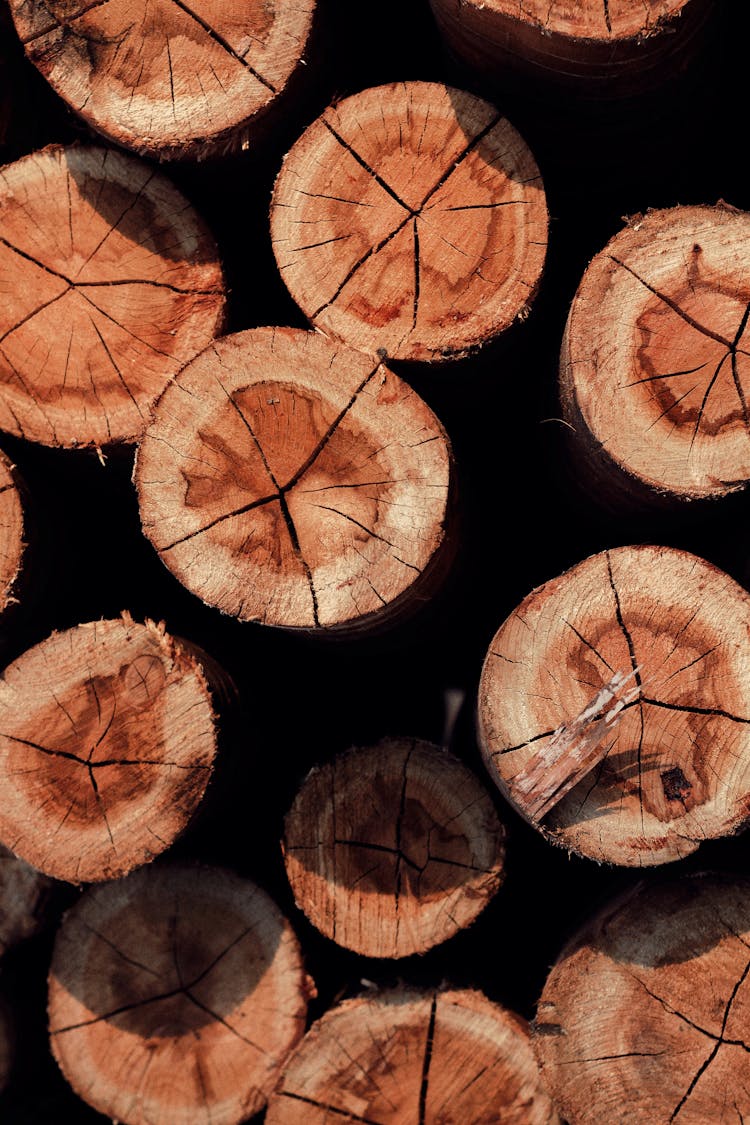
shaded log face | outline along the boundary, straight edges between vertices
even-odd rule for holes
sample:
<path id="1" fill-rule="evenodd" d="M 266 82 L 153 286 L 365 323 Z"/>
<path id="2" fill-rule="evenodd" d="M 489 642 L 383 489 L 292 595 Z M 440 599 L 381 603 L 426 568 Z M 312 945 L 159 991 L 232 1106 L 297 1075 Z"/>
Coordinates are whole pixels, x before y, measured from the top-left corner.
<path id="1" fill-rule="evenodd" d="M 557 1125 L 558 1118 L 540 1082 L 524 1022 L 473 990 L 430 993 L 392 990 L 371 998 L 352 999 L 326 1014 L 308 1033 L 292 1056 L 267 1111 L 267 1125 L 318 1125 L 332 1120 L 373 1125 L 465 1125 L 487 1125 L 500 1121 L 509 1125 Z"/>
<path id="2" fill-rule="evenodd" d="M 490 799 L 475 777 L 453 756 L 435 746 L 415 740 L 388 740 L 374 747 L 352 750 L 310 773 L 285 820 L 285 864 L 296 900 L 313 924 L 334 941 L 367 956 L 398 957 L 426 951 L 473 921 L 497 889 L 502 878 L 505 834 Z"/>
<path id="3" fill-rule="evenodd" d="M 194 813 L 210 777 L 216 749 L 215 720 L 207 684 L 198 662 L 155 626 L 142 626 L 125 619 L 88 624 L 51 637 L 9 665 L 0 684 L 0 767 L 4 796 L 0 819 L 0 838 L 12 851 L 49 875 L 76 883 L 114 878 L 149 860 L 169 846 Z"/>
<path id="4" fill-rule="evenodd" d="M 598 762 L 538 824 L 552 839 L 593 859 L 635 866 L 662 863 L 692 853 L 702 840 L 734 833 L 746 822 L 750 805 L 750 656 L 747 645 L 750 611 L 748 595 L 727 576 L 697 557 L 664 548 L 633 546 L 596 555 L 533 592 L 498 630 L 485 662 L 480 689 L 479 727 L 483 753 L 490 773 L 512 802 L 516 783 L 533 757 L 544 753 L 560 726 L 572 724 L 617 673 L 630 674 L 634 689 L 610 726 L 598 733 Z M 565 762 L 557 766 L 564 778 Z"/>
<path id="5" fill-rule="evenodd" d="M 623 1106 L 632 1125 L 673 1122 L 679 1125 L 740 1122 L 750 1114 L 750 1048 L 748 1032 L 750 956 L 750 882 L 740 878 L 704 875 L 686 878 L 679 883 L 642 887 L 599 914 L 563 952 L 546 983 L 532 1032 L 545 1083 L 565 1119 L 586 1125 L 622 1119 Z"/>
<path id="6" fill-rule="evenodd" d="M 601 448 L 635 483 L 686 498 L 721 495 L 745 485 L 750 476 L 750 416 L 747 409 L 750 390 L 750 290 L 745 269 L 750 245 L 750 215 L 716 207 L 681 207 L 651 213 L 616 236 L 590 264 L 571 308 L 561 359 L 562 398 L 568 416 L 590 456 L 602 459 Z"/>
<path id="7" fill-rule="evenodd" d="M 24 546 L 24 523 L 20 496 L 13 476 L 11 462 L 0 452 L 0 616 L 15 600 L 15 585 L 20 575 Z"/>
<path id="8" fill-rule="evenodd" d="M 11 9 L 27 54 L 58 93 L 98 131 L 118 143 L 146 154 L 161 156 L 197 156 L 212 146 L 229 147 L 244 140 L 244 131 L 285 86 L 302 58 L 311 25 L 314 0 L 242 0 L 238 3 L 216 0 L 187 4 L 180 0 L 104 0 L 92 3 L 63 0 L 12 0 Z"/>
<path id="9" fill-rule="evenodd" d="M 284 281 L 312 324 L 324 333 L 374 355 L 382 348 L 395 359 L 446 360 L 477 347 L 527 313 L 541 274 L 547 239 L 547 215 L 544 194 L 536 164 L 522 139 L 493 106 L 461 91 L 430 83 L 402 83 L 365 91 L 330 107 L 305 133 L 287 156 L 275 188 L 270 219 L 274 250 Z"/>
<path id="10" fill-rule="evenodd" d="M 166 179 L 142 162 L 110 150 L 85 147 L 52 147 L 5 167 L 0 185 L 0 284 L 5 294 L 0 313 L 0 429 L 52 446 L 100 445 L 137 439 L 145 426 L 152 403 L 178 369 L 206 345 L 220 328 L 224 305 L 223 280 L 213 239 L 185 199 Z"/>
<path id="11" fill-rule="evenodd" d="M 43 922 L 44 909 L 52 884 L 48 878 L 0 845 L 0 955 L 35 933 Z"/>
<path id="12" fill-rule="evenodd" d="M 259 329 L 220 339 L 184 370 L 160 400 L 138 455 L 136 474 L 144 530 L 171 571 L 205 602 L 242 619 L 292 627 L 330 627 L 371 615 L 385 617 L 421 575 L 443 542 L 451 459 L 447 438 L 436 418 L 415 393 L 378 362 L 327 342 L 317 334 L 288 329 Z"/>
<path id="13" fill-rule="evenodd" d="M 56 941 L 49 981 L 49 1015 L 52 1050 L 62 1070 L 77 1093 L 102 1113 L 132 1125 L 236 1125 L 262 1108 L 289 1051 L 303 1034 L 309 986 L 292 929 L 271 899 L 253 883 L 218 868 L 166 866 L 146 869 L 122 881 L 88 891 L 64 919 Z"/>

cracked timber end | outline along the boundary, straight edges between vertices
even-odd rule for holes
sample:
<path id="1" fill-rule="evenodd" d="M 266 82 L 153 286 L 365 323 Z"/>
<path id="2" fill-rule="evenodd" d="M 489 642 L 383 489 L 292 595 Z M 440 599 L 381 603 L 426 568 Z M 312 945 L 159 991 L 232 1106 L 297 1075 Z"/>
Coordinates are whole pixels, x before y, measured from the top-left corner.
<path id="1" fill-rule="evenodd" d="M 531 1036 L 542 1070 L 542 1077 L 563 1118 L 584 1125 L 626 1120 L 633 1125 L 705 1125 L 709 1122 L 743 1122 L 750 1114 L 750 1071 L 747 1012 L 750 935 L 750 882 L 737 875 L 693 875 L 676 882 L 637 887 L 591 920 L 561 954 L 546 983 Z"/>
<path id="2" fill-rule="evenodd" d="M 176 372 L 220 331 L 224 313 L 224 284 L 215 244 L 203 222 L 169 180 L 138 159 L 104 148 L 53 146 L 6 166 L 0 185 L 0 290 L 5 294 L 0 311 L 0 429 L 52 447 L 99 446 L 137 440 L 146 425 L 153 402 Z"/>
<path id="3" fill-rule="evenodd" d="M 547 208 L 537 165 L 522 138 L 492 105 L 467 93 L 440 84 L 407 82 L 366 90 L 329 107 L 292 148 L 277 179 L 271 209 L 271 231 L 277 263 L 289 291 L 316 329 L 373 356 L 383 347 L 392 359 L 435 361 L 459 357 L 481 346 L 527 313 L 541 277 L 547 243 Z"/>
<path id="4" fill-rule="evenodd" d="M 0 682 L 0 784 L 4 795 L 0 818 L 0 840 L 17 855 L 48 875 L 71 882 L 92 882 L 119 877 L 163 852 L 187 826 L 199 806 L 212 773 L 218 733 L 214 707 L 199 655 L 153 629 L 123 619 L 90 623 L 52 636 L 24 654 L 6 669 Z"/>
<path id="5" fill-rule="evenodd" d="M 0 450 L 0 616 L 16 604 L 23 580 L 23 570 L 25 547 L 25 522 L 19 485 L 15 468 L 11 461 Z"/>
<path id="6" fill-rule="evenodd" d="M 144 531 L 173 575 L 205 602 L 237 618 L 285 627 L 353 633 L 391 625 L 434 595 L 450 562 L 454 541 L 447 531 L 453 460 L 443 427 L 417 394 L 379 362 L 328 341 L 318 333 L 267 327 L 223 337 L 184 368 L 159 401 L 138 454 L 135 473 Z"/>
<path id="7" fill-rule="evenodd" d="M 594 258 L 583 277 L 570 311 L 560 359 L 561 398 L 565 417 L 576 433 L 569 443 L 586 479 L 591 480 L 602 500 L 617 505 L 635 501 L 657 503 L 722 496 L 745 486 L 750 478 L 750 418 L 747 399 L 750 392 L 750 294 L 746 268 L 750 245 L 750 215 L 724 206 L 686 206 L 652 212 L 634 220 Z"/>
<path id="8" fill-rule="evenodd" d="M 265 123 L 265 118 L 298 76 L 311 29 L 315 0 L 246 0 L 240 5 L 209 0 L 198 7 L 179 0 L 96 0 L 90 3 L 38 0 L 11 0 L 10 8 L 27 55 L 59 95 L 94 129 L 115 143 L 153 157 L 195 159 L 243 147 Z"/>
<path id="9" fill-rule="evenodd" d="M 280 1073 L 282 1063 L 303 1034 L 311 983 L 304 973 L 299 947 L 290 925 L 267 894 L 250 881 L 220 868 L 179 865 L 149 867 L 113 884 L 91 888 L 65 916 L 56 939 L 49 978 L 49 1023 L 52 1051 L 62 1071 L 79 1096 L 107 1117 L 134 1125 L 168 1122 L 172 1125 L 238 1125 L 262 1109 Z"/>
<path id="10" fill-rule="evenodd" d="M 621 548 L 595 555 L 531 593 L 495 634 L 482 671 L 478 709 L 478 730 L 482 752 L 490 774 L 510 801 L 552 840 L 591 859 L 630 866 L 644 866 L 674 861 L 695 851 L 702 840 L 733 834 L 747 823 L 750 806 L 750 596 L 730 578 L 705 561 L 684 552 L 651 546 Z M 591 713 L 596 697 L 610 702 Z"/>
<path id="11" fill-rule="evenodd" d="M 373 747 L 352 749 L 310 773 L 285 819 L 284 852 L 286 870 L 298 905 L 317 928 L 340 945 L 366 956 L 396 958 L 424 952 L 472 923 L 500 886 L 504 872 L 505 833 L 488 793 L 469 770 L 451 754 L 428 743 L 410 739 L 392 739 Z"/>
<path id="12" fill-rule="evenodd" d="M 485 1125 L 501 1121 L 510 1125 L 558 1125 L 559 1120 L 547 1093 L 543 1090 L 524 1021 L 476 991 L 458 990 L 427 992 L 398 988 L 349 1000 L 328 1012 L 314 1024 L 288 1061 L 283 1078 L 269 1101 L 266 1125 L 320 1125 L 332 1121 L 388 1125 L 445 1122 Z"/>

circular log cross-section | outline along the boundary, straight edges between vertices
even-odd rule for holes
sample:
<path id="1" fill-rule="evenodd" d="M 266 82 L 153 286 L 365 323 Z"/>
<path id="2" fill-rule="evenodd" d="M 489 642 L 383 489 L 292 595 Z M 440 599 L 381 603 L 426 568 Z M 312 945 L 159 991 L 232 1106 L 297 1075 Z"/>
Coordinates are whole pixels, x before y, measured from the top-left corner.
<path id="1" fill-rule="evenodd" d="M 669 884 L 640 886 L 598 914 L 562 952 L 546 983 L 531 1033 L 545 1084 L 563 1117 L 577 1125 L 599 1125 L 603 1122 L 626 1121 L 631 1125 L 727 1125 L 749 1119 L 750 1111 L 750 1036 L 747 1031 L 750 996 L 750 882 L 740 877 L 700 875 Z"/>
<path id="2" fill-rule="evenodd" d="M 619 233 L 589 265 L 571 307 L 561 355 L 561 395 L 566 418 L 576 431 L 576 448 L 602 493 L 616 500 L 625 490 L 648 496 L 657 493 L 688 500 L 725 494 L 744 486 L 750 478 L 750 324 L 750 287 L 745 266 L 750 249 L 750 215 L 723 207 L 688 207 L 654 211 Z"/>
<path id="3" fill-rule="evenodd" d="M 53 885 L 50 879 L 0 845 L 0 956 L 20 942 L 30 937 L 39 930 L 45 919 L 45 911 Z"/>
<path id="4" fill-rule="evenodd" d="M 81 1097 L 100 1112 L 127 1125 L 237 1125 L 262 1109 L 278 1078 L 282 1064 L 303 1033 L 310 986 L 293 931 L 273 901 L 252 882 L 220 868 L 163 865 L 145 869 L 121 881 L 89 890 L 64 918 L 55 945 L 49 979 L 49 1017 L 52 1051 L 66 1078 Z"/>
<path id="5" fill-rule="evenodd" d="M 547 239 L 547 205 L 537 166 L 522 138 L 492 105 L 467 93 L 438 84 L 408 82 L 367 90 L 328 108 L 287 154 L 275 188 L 271 211 L 271 230 L 277 262 L 287 287 L 315 328 L 364 352 L 411 360 L 443 360 L 466 354 L 526 316 L 542 273 Z"/>
<path id="6" fill-rule="evenodd" d="M 557 1125 L 558 1118 L 542 1085 L 524 1021 L 475 991 L 461 990 L 425 993 L 401 989 L 344 1002 L 315 1023 L 292 1055 L 268 1107 L 266 1125 L 318 1125 L 335 1121 L 373 1125 L 488 1125 L 501 1121 L 506 1125 Z"/>
<path id="7" fill-rule="evenodd" d="M 10 0 L 10 7 L 27 54 L 56 91 L 89 125 L 116 143 L 159 158 L 194 158 L 247 146 L 258 124 L 301 66 L 311 26 L 315 0 L 241 0 L 231 5 L 214 0 L 192 5 L 177 0 Z"/>
<path id="8" fill-rule="evenodd" d="M 221 329 L 225 301 L 223 280 L 216 247 L 205 225 L 168 179 L 135 158 L 101 148 L 55 146 L 30 155 L 3 169 L 0 197 L 0 429 L 51 446 L 95 446 L 137 440 L 145 426 L 152 403 L 181 366 L 201 350 Z"/>
<path id="9" fill-rule="evenodd" d="M 330 343 L 317 333 L 270 327 L 241 333 L 220 339 L 183 370 L 159 401 L 137 456 L 136 477 L 144 531 L 174 575 L 203 601 L 241 619 L 294 628 L 366 628 L 390 623 L 431 597 L 450 559 L 444 546 L 451 464 L 449 441 L 435 416 L 411 389 L 377 361 Z"/>
<path id="10" fill-rule="evenodd" d="M 21 499 L 15 475 L 14 466 L 4 454 L 0 451 L 0 615 L 17 601 L 17 588 L 21 575 L 24 550 L 24 517 Z"/>
<path id="11" fill-rule="evenodd" d="M 169 846 L 185 827 L 198 806 L 211 775 L 216 750 L 217 730 L 212 700 L 198 654 L 183 647 L 153 624 L 140 625 L 127 618 L 90 623 L 52 636 L 25 653 L 6 669 L 0 682 L 0 780 L 4 797 L 0 809 L 0 840 L 17 855 L 54 878 L 75 882 L 90 882 L 118 877 L 153 858 Z"/>
<path id="12" fill-rule="evenodd" d="M 489 796 L 472 773 L 454 756 L 428 743 L 405 739 L 384 741 L 377 746 L 351 750 L 310 772 L 285 820 L 284 850 L 287 873 L 298 905 L 317 928 L 337 943 L 366 956 L 395 958 L 427 951 L 474 921 L 502 881 L 505 833 Z"/>
<path id="13" fill-rule="evenodd" d="M 597 554 L 531 593 L 498 630 L 489 649 L 481 678 L 478 722 L 483 754 L 492 777 L 525 817 L 561 845 L 599 861 L 636 866 L 665 863 L 692 853 L 702 840 L 732 834 L 745 825 L 750 808 L 750 596 L 729 577 L 694 555 L 659 547 L 629 547 Z"/>

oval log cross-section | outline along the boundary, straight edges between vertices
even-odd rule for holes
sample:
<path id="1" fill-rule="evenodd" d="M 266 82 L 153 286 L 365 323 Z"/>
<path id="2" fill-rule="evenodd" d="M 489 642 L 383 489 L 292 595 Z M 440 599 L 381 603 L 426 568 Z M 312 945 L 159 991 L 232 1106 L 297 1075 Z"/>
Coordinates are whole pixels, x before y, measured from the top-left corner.
<path id="1" fill-rule="evenodd" d="M 262 1109 L 278 1077 L 284 1060 L 303 1034 L 310 986 L 293 931 L 273 901 L 252 882 L 220 868 L 163 865 L 138 871 L 124 880 L 87 890 L 79 902 L 64 918 L 56 939 L 49 979 L 49 1020 L 52 1051 L 66 1078 L 81 1097 L 100 1112 L 127 1125 L 237 1125 Z"/>
<path id="2" fill-rule="evenodd" d="M 750 813 L 750 595 L 711 564 L 686 553 L 660 547 L 628 547 L 597 554 L 531 593 L 495 634 L 484 665 L 479 696 L 479 734 L 487 767 L 500 788 L 528 819 L 561 845 L 600 861 L 636 866 L 667 862 L 692 853 L 703 840 L 738 832 Z"/>
<path id="3" fill-rule="evenodd" d="M 668 884 L 642 885 L 595 916 L 562 952 L 546 983 L 531 1033 L 545 1083 L 564 1118 L 579 1125 L 599 1125 L 603 1122 L 626 1121 L 631 1125 L 726 1125 L 747 1120 L 750 1110 L 750 1045 L 747 1025 L 750 1000 L 750 882 L 742 877 L 703 875 Z"/>
<path id="4" fill-rule="evenodd" d="M 138 159 L 98 147 L 50 147 L 3 168 L 0 192 L 0 429 L 51 446 L 95 446 L 137 440 L 146 424 L 151 405 L 173 375 L 217 334 L 222 324 L 225 299 L 222 274 L 212 236 L 186 200 L 166 178 Z"/>
<path id="5" fill-rule="evenodd" d="M 503 875 L 505 833 L 488 794 L 469 770 L 451 754 L 431 744 L 411 739 L 392 739 L 373 747 L 353 749 L 314 771 L 306 779 L 285 820 L 284 848 L 286 869 L 298 905 L 318 929 L 339 944 L 369 957 L 401 957 L 424 952 L 473 922 L 500 885 Z"/>
<path id="6" fill-rule="evenodd" d="M 22 567 L 24 551 L 24 515 L 14 467 L 8 458 L 0 450 L 0 615 L 17 601 L 18 586 L 22 576 Z"/>
<path id="7" fill-rule="evenodd" d="M 209 688 L 196 650 L 184 648 L 154 624 L 139 625 L 126 618 L 92 623 L 56 634 L 29 650 L 6 669 L 0 682 L 0 771 L 3 799 L 0 809 L 0 840 L 19 856 L 50 876 L 76 883 L 119 877 L 163 851 L 183 830 L 197 808 L 211 775 L 216 750 L 217 726 Z"/>
<path id="8" fill-rule="evenodd" d="M 372 355 L 384 349 L 392 359 L 441 360 L 460 356 L 482 345 L 528 312 L 542 272 L 547 240 L 547 209 L 536 163 L 521 137 L 492 105 L 467 93 L 438 84 L 409 82 L 367 90 L 328 108 L 288 153 L 275 187 L 271 211 L 271 230 L 277 262 L 285 283 L 311 323 L 326 334 Z"/>
<path id="9" fill-rule="evenodd" d="M 575 448 L 604 498 L 616 500 L 624 490 L 644 499 L 656 493 L 687 500 L 722 495 L 745 486 L 750 477 L 750 417 L 747 400 L 750 393 L 750 290 L 745 266 L 750 248 L 750 214 L 720 207 L 677 207 L 651 213 L 620 232 L 589 265 L 571 307 L 561 355 L 561 395 L 565 416 L 575 431 Z"/>
<path id="10" fill-rule="evenodd" d="M 323 1121 L 371 1125 L 469 1125 L 491 1125 L 502 1120 L 503 1125 L 559 1125 L 556 1112 L 541 1085 L 525 1022 L 476 991 L 462 990 L 424 993 L 401 988 L 351 1000 L 326 1013 L 309 1031 L 291 1057 L 267 1110 L 266 1125 L 322 1125 Z"/>
<path id="11" fill-rule="evenodd" d="M 257 124 L 300 68 L 311 27 L 315 0 L 242 0 L 229 4 L 216 0 L 188 3 L 178 0 L 11 0 L 10 7 L 28 56 L 55 89 L 93 128 L 118 144 L 151 156 L 194 158 L 243 146 L 256 130 Z"/>
<path id="12" fill-rule="evenodd" d="M 378 362 L 327 341 L 317 333 L 271 327 L 221 338 L 181 372 L 160 400 L 137 457 L 136 475 L 144 531 L 174 575 L 205 602 L 239 618 L 294 628 L 363 628 L 386 624 L 415 608 L 433 593 L 448 561 L 446 531 L 452 458 L 446 434 L 431 411 L 409 387 Z"/>

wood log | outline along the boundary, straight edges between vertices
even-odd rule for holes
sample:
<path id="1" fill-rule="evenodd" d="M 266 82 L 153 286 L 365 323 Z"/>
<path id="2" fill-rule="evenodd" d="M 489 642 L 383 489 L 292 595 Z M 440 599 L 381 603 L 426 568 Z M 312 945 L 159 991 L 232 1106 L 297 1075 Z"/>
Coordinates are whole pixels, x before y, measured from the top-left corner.
<path id="1" fill-rule="evenodd" d="M 121 881 L 89 890 L 64 918 L 56 940 L 49 978 L 49 1020 L 52 1051 L 65 1077 L 83 1099 L 106 1116 L 131 1125 L 236 1125 L 261 1109 L 278 1078 L 285 1058 L 304 1032 L 307 1002 L 313 988 L 303 969 L 299 947 L 291 927 L 270 897 L 253 883 L 221 868 L 167 865 L 144 869 Z"/>
<path id="2" fill-rule="evenodd" d="M 0 290 L 5 294 L 0 311 L 0 429 L 51 446 L 96 446 L 137 440 L 146 424 L 151 405 L 173 375 L 217 334 L 223 322 L 224 288 L 216 247 L 206 227 L 184 198 L 165 177 L 138 159 L 102 148 L 53 146 L 4 168 L 0 189 Z"/>
<path id="3" fill-rule="evenodd" d="M 336 943 L 368 957 L 399 957 L 425 952 L 473 922 L 502 883 L 506 834 L 487 793 L 472 773 L 451 753 L 416 739 L 388 739 L 373 747 L 352 749 L 310 772 L 286 817 L 283 846 L 286 870 L 298 905 L 314 925 Z"/>
<path id="4" fill-rule="evenodd" d="M 29 650 L 7 668 L 0 683 L 0 772 L 4 797 L 0 811 L 0 840 L 13 852 L 50 876 L 72 882 L 91 882 L 118 877 L 159 855 L 184 830 L 200 803 L 212 773 L 218 734 L 214 704 L 199 652 L 170 637 L 160 625 L 135 623 L 125 614 L 121 619 L 95 622 L 56 634 Z"/>
<path id="5" fill-rule="evenodd" d="M 24 515 L 15 467 L 7 456 L 0 451 L 0 616 L 17 602 L 21 582 L 25 542 L 25 524 Z"/>
<path id="6" fill-rule="evenodd" d="M 467 354 L 527 315 L 542 273 L 547 241 L 547 206 L 537 166 L 523 139 L 492 105 L 467 93 L 439 84 L 409 81 L 367 90 L 328 108 L 289 151 L 276 183 L 271 210 L 271 231 L 277 263 L 288 289 L 315 328 L 364 352 L 411 360 L 446 360 Z"/>
<path id="7" fill-rule="evenodd" d="M 485 661 L 479 692 L 478 729 L 484 760 L 494 780 L 519 811 L 551 840 L 594 860 L 639 867 L 676 860 L 693 852 L 702 841 L 739 832 L 750 815 L 750 595 L 725 574 L 693 555 L 665 548 L 644 546 L 620 548 L 595 555 L 532 592 L 496 632 Z M 624 696 L 614 677 L 627 677 L 631 690 Z"/>
<path id="8" fill-rule="evenodd" d="M 324 1015 L 309 1031 L 291 1057 L 268 1107 L 266 1125 L 318 1125 L 330 1121 L 387 1125 L 416 1121 L 423 1125 L 487 1125 L 500 1121 L 509 1125 L 557 1125 L 558 1117 L 540 1082 L 525 1022 L 475 990 L 417 992 L 403 987 L 347 1001 Z"/>
<path id="9" fill-rule="evenodd" d="M 259 124 L 302 67 L 315 5 L 313 0 L 249 0 L 229 5 L 212 0 L 199 6 L 164 0 L 104 0 L 95 4 L 67 0 L 9 0 L 16 27 L 29 58 L 63 99 L 93 128 L 117 144 L 157 158 L 196 158 L 248 147 Z"/>
<path id="10" fill-rule="evenodd" d="M 238 618 L 291 628 L 355 631 L 388 625 L 412 612 L 435 592 L 449 563 L 452 540 L 446 530 L 452 474 L 449 441 L 439 422 L 420 398 L 381 363 L 329 342 L 316 333 L 268 327 L 221 338 L 185 368 L 161 397 L 138 453 L 135 472 L 144 531 L 174 575 L 204 602 Z"/>
<path id="11" fill-rule="evenodd" d="M 596 915 L 562 952 L 545 985 L 531 1033 L 545 1084 L 563 1117 L 577 1125 L 598 1125 L 606 1121 L 626 1121 L 631 1125 L 700 1125 L 742 1122 L 750 1112 L 750 1046 L 747 1033 L 750 930 L 750 881 L 739 876 L 698 875 L 671 884 L 641 885 Z"/>
<path id="12" fill-rule="evenodd" d="M 750 390 L 750 295 L 745 266 L 750 246 L 750 215 L 721 204 L 715 207 L 677 207 L 634 218 L 592 261 L 581 282 L 569 314 L 560 360 L 561 401 L 565 418 L 575 431 L 574 450 L 581 474 L 609 504 L 718 497 L 745 487 L 750 475 L 750 417 L 746 398 Z"/>
<path id="13" fill-rule="evenodd" d="M 53 885 L 50 879 L 0 845 L 0 957 L 12 947 L 34 935 L 43 925 Z"/>

